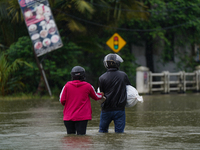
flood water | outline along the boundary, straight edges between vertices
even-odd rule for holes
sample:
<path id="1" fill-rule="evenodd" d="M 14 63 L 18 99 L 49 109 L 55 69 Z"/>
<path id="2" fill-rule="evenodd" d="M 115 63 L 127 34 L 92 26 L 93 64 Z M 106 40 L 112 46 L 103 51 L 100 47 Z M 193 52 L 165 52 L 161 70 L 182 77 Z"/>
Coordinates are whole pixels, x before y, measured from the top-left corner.
<path id="1" fill-rule="evenodd" d="M 85 136 L 67 135 L 62 119 L 62 114 L 63 106 L 59 103 L 57 99 L 41 100 L 0 100 L 0 150 L 21 150 L 25 149 L 32 150 L 42 150 L 46 149 L 53 150 L 83 150 L 81 149 L 90 150 L 139 150 L 164 150 L 168 149 L 175 150 L 181 150 L 186 149 L 191 150 L 200 149 L 200 93 L 193 93 L 191 94 L 147 95 L 143 96 L 144 103 L 139 103 L 134 107 L 130 108 L 126 108 L 126 122 L 125 133 L 120 134 L 114 133 L 114 125 L 112 122 L 108 133 L 98 133 L 98 129 L 100 113 L 100 107 L 99 103 L 92 100 L 93 116 L 93 120 L 88 122 L 87 132 Z"/>

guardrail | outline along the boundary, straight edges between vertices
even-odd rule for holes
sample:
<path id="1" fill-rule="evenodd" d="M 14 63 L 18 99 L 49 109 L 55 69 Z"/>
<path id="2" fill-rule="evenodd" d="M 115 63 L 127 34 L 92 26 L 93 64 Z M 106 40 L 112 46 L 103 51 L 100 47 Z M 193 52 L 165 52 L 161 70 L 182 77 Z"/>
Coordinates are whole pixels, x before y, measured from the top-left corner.
<path id="1" fill-rule="evenodd" d="M 161 73 L 153 73 L 149 71 L 149 93 L 151 94 L 154 92 L 159 91 L 163 93 L 169 93 L 172 91 L 183 92 L 187 92 L 185 91 L 190 90 L 199 91 L 200 83 L 200 73 L 199 71 L 195 71 L 191 73 L 189 73 L 182 71 L 175 73 L 171 73 L 167 71 L 165 71 Z"/>

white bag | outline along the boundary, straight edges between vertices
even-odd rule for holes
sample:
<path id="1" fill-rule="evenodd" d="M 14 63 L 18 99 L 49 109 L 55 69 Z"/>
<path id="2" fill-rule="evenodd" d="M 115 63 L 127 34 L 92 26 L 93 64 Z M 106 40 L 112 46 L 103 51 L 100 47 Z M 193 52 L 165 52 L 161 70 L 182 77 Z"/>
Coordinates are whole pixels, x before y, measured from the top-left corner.
<path id="1" fill-rule="evenodd" d="M 138 103 L 136 102 L 141 102 L 142 104 L 143 100 L 143 97 L 141 96 L 139 96 L 138 92 L 133 86 L 129 85 L 126 86 L 127 94 L 127 100 L 126 107 L 132 107 L 136 105 Z"/>
<path id="2" fill-rule="evenodd" d="M 104 95 L 103 98 L 99 100 L 96 101 L 99 102 L 101 105 L 106 99 L 106 97 Z M 97 93 L 100 93 L 100 88 L 98 86 Z"/>

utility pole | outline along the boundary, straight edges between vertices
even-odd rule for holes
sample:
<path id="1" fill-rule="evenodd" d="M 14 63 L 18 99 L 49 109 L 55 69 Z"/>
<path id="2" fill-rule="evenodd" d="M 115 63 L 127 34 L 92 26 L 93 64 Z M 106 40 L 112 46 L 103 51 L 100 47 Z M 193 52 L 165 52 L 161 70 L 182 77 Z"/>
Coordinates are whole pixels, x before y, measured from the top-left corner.
<path id="1" fill-rule="evenodd" d="M 34 47 L 33 50 L 36 61 L 37 64 L 41 74 L 45 83 L 46 90 L 47 90 L 50 96 L 52 96 L 51 90 L 49 86 L 48 81 L 46 77 L 46 75 L 42 65 L 42 63 L 40 63 L 38 58 L 35 52 Z"/>

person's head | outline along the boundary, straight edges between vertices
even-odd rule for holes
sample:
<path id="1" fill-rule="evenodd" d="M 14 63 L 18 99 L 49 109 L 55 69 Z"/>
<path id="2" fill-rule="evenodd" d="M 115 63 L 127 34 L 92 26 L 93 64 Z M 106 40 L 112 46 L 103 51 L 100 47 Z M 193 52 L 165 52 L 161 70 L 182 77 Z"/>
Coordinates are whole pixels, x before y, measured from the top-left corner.
<path id="1" fill-rule="evenodd" d="M 102 62 L 104 62 L 104 66 L 108 69 L 111 68 L 115 68 L 119 69 L 120 65 L 121 62 L 122 64 L 123 60 L 118 54 L 109 53 L 111 54 L 109 54 L 104 57 L 104 61 Z"/>
<path id="2" fill-rule="evenodd" d="M 71 73 L 72 80 L 78 80 L 85 81 L 85 77 L 86 79 L 85 74 L 85 69 L 83 67 L 79 66 L 76 66 L 72 68 Z"/>

